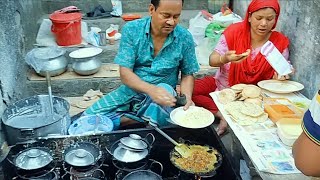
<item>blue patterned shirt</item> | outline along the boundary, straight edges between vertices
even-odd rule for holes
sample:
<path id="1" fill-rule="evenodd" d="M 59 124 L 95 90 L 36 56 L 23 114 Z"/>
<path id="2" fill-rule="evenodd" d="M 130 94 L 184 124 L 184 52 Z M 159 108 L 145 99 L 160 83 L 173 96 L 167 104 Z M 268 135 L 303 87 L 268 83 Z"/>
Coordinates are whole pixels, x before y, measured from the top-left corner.
<path id="1" fill-rule="evenodd" d="M 199 65 L 196 58 L 194 44 L 192 36 L 187 29 L 177 25 L 174 30 L 170 33 L 163 46 L 156 56 L 154 56 L 154 49 L 151 34 L 151 17 L 147 17 L 145 18 L 129 22 L 123 26 L 121 33 L 122 35 L 118 53 L 115 59 L 115 63 L 127 68 L 132 69 L 135 74 L 144 81 L 156 85 L 160 83 L 165 83 L 175 87 L 178 82 L 179 70 L 184 75 L 190 75 L 199 71 Z M 103 97 L 96 103 L 88 109 L 86 111 L 87 114 L 92 114 L 125 111 L 129 111 L 129 104 L 133 97 L 138 93 L 125 85 L 121 85 L 119 88 Z"/>

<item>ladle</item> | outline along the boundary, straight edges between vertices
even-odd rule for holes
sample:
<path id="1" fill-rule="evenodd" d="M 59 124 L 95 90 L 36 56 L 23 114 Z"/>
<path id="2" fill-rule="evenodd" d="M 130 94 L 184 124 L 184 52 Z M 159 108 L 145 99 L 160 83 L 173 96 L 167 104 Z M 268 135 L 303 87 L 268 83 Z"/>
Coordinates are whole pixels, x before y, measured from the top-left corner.
<path id="1" fill-rule="evenodd" d="M 189 152 L 190 148 L 185 144 L 182 144 L 177 142 L 164 132 L 159 128 L 158 129 L 157 125 L 150 121 L 149 120 L 149 124 L 158 132 L 172 143 L 175 145 L 175 150 L 184 158 L 186 158 L 190 156 L 190 150 Z"/>
<path id="2" fill-rule="evenodd" d="M 53 105 L 52 94 L 51 83 L 51 79 L 50 72 L 48 71 L 46 71 L 46 79 L 48 87 L 49 100 L 50 104 L 49 107 L 50 105 L 50 115 L 53 119 Z"/>

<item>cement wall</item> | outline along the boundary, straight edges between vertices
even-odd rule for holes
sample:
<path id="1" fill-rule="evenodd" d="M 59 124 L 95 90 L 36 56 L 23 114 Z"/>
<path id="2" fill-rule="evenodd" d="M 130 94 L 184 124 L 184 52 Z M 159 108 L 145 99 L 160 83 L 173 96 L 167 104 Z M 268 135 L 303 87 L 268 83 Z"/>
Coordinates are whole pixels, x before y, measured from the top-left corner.
<path id="1" fill-rule="evenodd" d="M 41 1 L 35 0 L 22 0 L 18 1 L 6 0 L 2 0 L 0 6 L 0 11 L 4 13 L 0 17 L 0 72 L 0 118 L 1 118 L 2 113 L 8 104 L 15 100 L 20 98 L 25 90 L 24 90 L 26 82 L 26 72 L 27 68 L 24 62 L 24 56 L 26 51 L 32 48 L 32 44 L 34 44 L 36 35 L 38 30 L 37 21 L 41 16 L 43 14 L 41 8 Z"/>
<path id="2" fill-rule="evenodd" d="M 46 13 L 51 13 L 56 10 L 68 6 L 72 5 L 76 6 L 81 9 L 83 13 L 85 13 L 93 10 L 97 5 L 101 5 L 104 9 L 108 9 L 112 8 L 110 1 L 111 0 L 42 0 L 43 4 L 42 6 Z M 150 2 L 150 0 L 121 0 L 122 3 L 123 13 L 134 12 L 145 12 L 147 9 Z M 192 10 L 207 9 L 208 7 L 208 1 L 206 0 L 185 0 L 184 7 L 183 9 L 188 10 Z"/>
<path id="3" fill-rule="evenodd" d="M 319 31 L 320 33 L 320 20 L 318 16 L 320 13 L 320 0 L 279 0 L 281 7 L 281 11 L 279 21 L 276 29 L 286 35 L 290 40 L 290 59 L 297 72 L 292 76 L 292 80 L 298 81 L 305 85 L 305 89 L 301 92 L 311 99 L 320 86 L 320 38 Z M 245 12 L 251 0 L 234 0 L 234 12 L 244 17 Z"/>

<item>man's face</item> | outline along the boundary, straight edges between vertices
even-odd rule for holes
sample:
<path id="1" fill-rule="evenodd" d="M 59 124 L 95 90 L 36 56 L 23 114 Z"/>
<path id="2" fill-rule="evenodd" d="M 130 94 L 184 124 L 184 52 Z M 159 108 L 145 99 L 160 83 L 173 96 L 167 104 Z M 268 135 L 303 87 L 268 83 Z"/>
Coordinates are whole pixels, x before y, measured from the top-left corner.
<path id="1" fill-rule="evenodd" d="M 275 23 L 276 15 L 275 11 L 271 8 L 266 8 L 253 12 L 249 17 L 249 21 L 251 25 L 251 29 L 253 32 L 254 33 L 260 36 L 266 36 L 272 29 Z"/>
<path id="2" fill-rule="evenodd" d="M 163 34 L 167 35 L 171 33 L 177 24 L 178 24 L 180 15 L 182 10 L 182 0 L 161 0 L 157 9 L 151 4 L 150 3 L 149 9 L 149 13 L 152 18 L 152 31 L 156 33 Z"/>

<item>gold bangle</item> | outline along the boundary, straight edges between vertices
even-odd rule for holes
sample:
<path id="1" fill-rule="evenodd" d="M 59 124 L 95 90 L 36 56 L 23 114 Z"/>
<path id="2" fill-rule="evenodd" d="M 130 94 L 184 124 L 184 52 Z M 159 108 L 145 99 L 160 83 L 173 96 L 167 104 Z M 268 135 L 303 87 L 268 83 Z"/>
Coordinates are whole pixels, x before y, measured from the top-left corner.
<path id="1" fill-rule="evenodd" d="M 220 55 L 219 59 L 220 63 L 224 64 L 226 63 L 222 62 L 222 56 Z"/>

